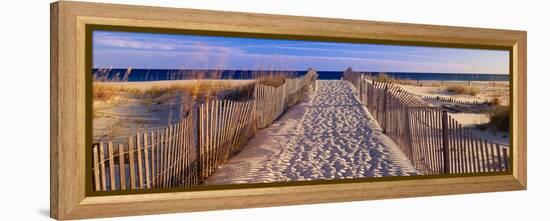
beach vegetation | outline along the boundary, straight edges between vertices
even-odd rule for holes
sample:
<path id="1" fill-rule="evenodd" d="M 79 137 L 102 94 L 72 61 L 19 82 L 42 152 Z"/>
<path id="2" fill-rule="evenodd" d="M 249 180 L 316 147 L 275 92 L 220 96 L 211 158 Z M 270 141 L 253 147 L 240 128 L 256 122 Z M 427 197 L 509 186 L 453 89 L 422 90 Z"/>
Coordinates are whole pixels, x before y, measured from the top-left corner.
<path id="1" fill-rule="evenodd" d="M 195 100 L 210 100 L 217 96 L 222 95 L 238 100 L 249 99 L 253 83 L 248 84 L 240 83 L 230 80 L 226 81 L 222 79 L 222 71 L 202 70 L 197 70 L 185 73 L 176 71 L 170 74 L 169 79 L 175 83 L 167 84 L 158 84 L 148 85 L 135 82 L 128 82 L 128 77 L 131 73 L 131 67 L 124 74 L 112 74 L 112 68 L 99 69 L 94 73 L 93 96 L 94 101 L 102 101 L 109 102 L 117 96 L 124 94 L 129 95 L 140 96 L 159 97 L 165 94 L 184 93 L 190 96 Z M 293 72 L 271 70 L 269 71 L 254 71 L 251 76 L 261 84 L 278 87 L 285 83 L 285 78 L 292 77 L 297 77 L 297 73 Z M 185 79 L 184 74 L 193 76 L 193 80 L 186 80 L 180 84 L 174 81 Z"/>
<path id="2" fill-rule="evenodd" d="M 96 101 L 109 101 L 113 99 L 119 92 L 119 89 L 114 87 L 111 87 L 103 85 L 95 85 L 94 83 L 93 88 L 93 100 Z"/>
<path id="3" fill-rule="evenodd" d="M 293 72 L 273 71 L 255 71 L 253 74 L 253 78 L 257 80 L 260 84 L 266 85 L 274 87 L 278 87 L 284 84 L 285 82 L 285 78 L 290 78 L 297 77 L 297 73 Z"/>
<path id="4" fill-rule="evenodd" d="M 285 83 L 285 79 L 284 76 L 271 76 L 267 77 L 263 77 L 258 79 L 258 82 L 261 84 L 270 86 L 274 87 L 278 87 L 284 84 Z"/>
<path id="5" fill-rule="evenodd" d="M 498 97 L 494 97 L 490 100 L 490 104 L 494 106 L 499 105 L 500 103 L 500 98 Z"/>
<path id="6" fill-rule="evenodd" d="M 161 85 L 154 85 L 147 87 L 133 86 L 121 84 L 99 83 L 95 83 L 93 86 L 93 97 L 94 101 L 109 101 L 120 95 L 146 96 L 154 98 L 160 97 L 166 94 L 184 93 L 192 97 L 196 100 L 201 99 L 210 99 L 220 94 L 232 94 L 234 96 L 247 94 L 253 84 L 239 84 L 237 85 L 230 82 L 202 80 L 198 80 L 192 83 Z"/>
<path id="7" fill-rule="evenodd" d="M 395 79 L 385 73 L 380 73 L 374 77 L 375 81 L 387 83 L 395 83 Z"/>
<path id="8" fill-rule="evenodd" d="M 509 131 L 510 121 L 510 110 L 509 106 L 495 106 L 490 110 L 489 115 L 489 121 L 488 126 L 494 130 L 507 132 Z"/>
<path id="9" fill-rule="evenodd" d="M 384 72 L 375 75 L 369 74 L 366 75 L 369 76 L 376 81 L 380 82 L 397 84 L 406 85 L 418 85 L 419 83 L 418 81 L 403 79 L 399 79 L 391 76 L 386 73 L 382 73 Z"/>
<path id="10" fill-rule="evenodd" d="M 461 85 L 450 85 L 446 87 L 446 90 L 449 92 L 457 94 L 462 94 L 474 96 L 478 94 L 480 92 L 479 89 L 478 89 L 474 87 Z"/>

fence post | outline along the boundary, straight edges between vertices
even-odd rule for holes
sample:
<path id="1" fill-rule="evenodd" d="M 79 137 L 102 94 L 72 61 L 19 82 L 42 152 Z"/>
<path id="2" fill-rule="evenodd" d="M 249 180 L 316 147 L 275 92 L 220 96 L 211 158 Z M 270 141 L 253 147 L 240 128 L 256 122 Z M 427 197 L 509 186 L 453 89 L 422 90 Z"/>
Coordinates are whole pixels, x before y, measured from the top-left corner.
<path id="1" fill-rule="evenodd" d="M 402 105 L 402 110 L 406 111 L 405 112 L 405 130 L 407 141 L 409 148 L 409 158 L 411 161 L 413 166 L 416 166 L 413 151 L 413 142 L 411 126 L 410 121 L 409 108 L 407 105 L 403 104 Z"/>
<path id="2" fill-rule="evenodd" d="M 385 134 L 387 131 L 387 100 L 388 88 L 388 84 L 385 84 L 384 92 L 383 103 L 383 109 L 384 119 L 383 124 L 384 122 L 383 129 L 383 133 Z"/>
<path id="3" fill-rule="evenodd" d="M 363 95 L 362 93 L 363 89 L 363 85 L 361 79 L 362 77 L 359 78 L 359 82 L 358 84 L 359 88 L 357 89 L 359 89 L 359 93 L 360 103 L 362 103 L 363 99 Z"/>
<path id="4" fill-rule="evenodd" d="M 366 108 L 369 108 L 369 112 L 370 110 L 369 104 L 370 100 L 369 96 L 373 96 L 370 93 L 370 89 L 372 86 L 372 84 L 368 83 L 367 80 L 369 78 L 365 77 L 365 80 L 364 78 L 363 83 L 365 86 L 364 90 L 365 94 L 365 98 L 364 105 L 368 107 Z"/>
<path id="5" fill-rule="evenodd" d="M 357 89 L 359 92 L 359 101 L 360 103 L 363 99 L 363 84 L 359 83 L 361 82 L 360 78 L 361 80 L 361 76 L 359 76 L 359 80 L 357 80 L 357 86 L 359 86 L 354 88 Z"/>
<path id="6" fill-rule="evenodd" d="M 283 113 L 286 113 L 287 109 L 287 101 L 286 86 L 287 84 L 286 79 L 284 79 L 282 87 L 283 87 Z"/>
<path id="7" fill-rule="evenodd" d="M 444 169 L 443 167 L 445 175 L 446 174 L 450 174 L 449 150 L 448 128 L 448 114 L 446 110 L 443 110 L 442 119 L 442 135 L 443 151 Z"/>
<path id="8" fill-rule="evenodd" d="M 200 120 L 202 116 L 201 115 L 200 106 L 198 102 L 194 102 L 194 110 L 196 114 L 196 121 L 197 137 L 196 158 L 197 174 L 198 178 L 197 176 L 198 183 L 201 183 L 203 180 L 203 172 L 202 168 L 203 168 L 201 157 L 202 153 L 201 152 L 201 144 L 202 146 L 201 139 L 201 120 Z"/>

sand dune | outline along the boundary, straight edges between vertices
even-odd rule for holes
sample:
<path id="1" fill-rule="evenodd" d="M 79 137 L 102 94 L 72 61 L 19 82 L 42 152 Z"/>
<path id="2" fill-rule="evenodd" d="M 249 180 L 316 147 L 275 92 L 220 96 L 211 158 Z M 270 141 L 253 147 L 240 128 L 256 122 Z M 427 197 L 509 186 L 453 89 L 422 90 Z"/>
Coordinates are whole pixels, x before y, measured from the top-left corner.
<path id="1" fill-rule="evenodd" d="M 173 87 L 186 88 L 191 88 L 196 87 L 205 89 L 201 94 L 205 94 L 214 91 L 218 94 L 214 96 L 223 97 L 230 90 L 238 87 L 249 85 L 255 82 L 254 80 L 199 79 L 200 80 L 175 80 L 155 81 L 133 82 L 94 82 L 94 87 L 99 87 L 114 88 L 118 93 L 109 100 L 95 100 L 93 104 L 93 138 L 94 142 L 107 141 L 111 141 L 115 143 L 123 143 L 127 141 L 129 136 L 133 136 L 138 132 L 142 133 L 157 130 L 161 130 L 178 121 L 183 113 L 193 105 L 194 101 L 189 93 L 185 92 L 175 92 L 168 90 L 163 93 L 145 92 L 148 90 L 154 89 L 160 91 Z M 127 93 L 131 90 L 142 91 L 139 93 Z"/>
<path id="2" fill-rule="evenodd" d="M 416 171 L 393 141 L 382 133 L 380 128 L 376 122 L 359 102 L 354 88 L 347 81 L 326 81 L 318 80 L 318 91 L 311 95 L 308 100 L 291 108 L 283 117 L 268 128 L 258 132 L 254 138 L 249 141 L 243 151 L 223 165 L 210 177 L 206 180 L 206 184 L 224 184 L 276 182 L 325 179 L 340 179 L 369 177 L 416 175 Z"/>

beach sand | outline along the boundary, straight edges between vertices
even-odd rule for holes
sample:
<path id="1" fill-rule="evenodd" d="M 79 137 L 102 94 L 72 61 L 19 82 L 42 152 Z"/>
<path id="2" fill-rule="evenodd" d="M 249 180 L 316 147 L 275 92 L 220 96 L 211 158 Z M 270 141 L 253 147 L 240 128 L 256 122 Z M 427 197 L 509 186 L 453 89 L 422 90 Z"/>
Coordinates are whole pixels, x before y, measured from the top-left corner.
<path id="1" fill-rule="evenodd" d="M 94 102 L 93 119 L 93 138 L 94 142 L 107 141 L 111 141 L 115 143 L 123 143 L 128 141 L 128 136 L 132 136 L 139 132 L 141 133 L 164 129 L 169 125 L 178 122 L 184 111 L 188 109 L 192 99 L 184 93 L 177 93 L 155 98 L 147 96 L 140 96 L 128 94 L 118 95 L 112 103 L 102 102 Z"/>
<path id="2" fill-rule="evenodd" d="M 349 82 L 343 81 L 331 81 L 317 80 L 317 91 L 312 94 L 302 103 L 298 104 L 291 108 L 278 120 L 269 127 L 260 131 L 247 143 L 245 148 L 237 155 L 231 158 L 226 164 L 222 165 L 204 182 L 208 185 L 248 183 L 283 182 L 289 181 L 345 179 L 367 177 L 398 176 L 416 175 L 417 172 L 397 146 L 391 139 L 382 133 L 378 124 L 358 101 L 357 92 Z"/>

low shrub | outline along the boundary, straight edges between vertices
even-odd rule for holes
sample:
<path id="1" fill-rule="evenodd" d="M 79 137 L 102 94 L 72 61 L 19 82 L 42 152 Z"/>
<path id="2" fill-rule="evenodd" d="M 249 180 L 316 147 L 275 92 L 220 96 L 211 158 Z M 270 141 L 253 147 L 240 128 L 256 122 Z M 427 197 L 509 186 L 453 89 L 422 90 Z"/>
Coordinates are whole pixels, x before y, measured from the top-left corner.
<path id="1" fill-rule="evenodd" d="M 510 122 L 510 113 L 509 106 L 496 106 L 491 109 L 490 113 L 490 120 L 488 124 L 490 128 L 500 131 L 508 132 L 509 130 Z"/>
<path id="2" fill-rule="evenodd" d="M 479 93 L 479 89 L 475 88 L 475 87 L 459 85 L 450 85 L 446 87 L 446 90 L 449 92 L 457 94 L 465 94 L 474 96 L 478 94 Z"/>

